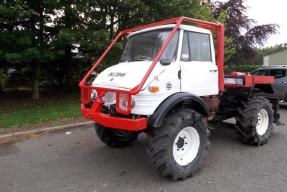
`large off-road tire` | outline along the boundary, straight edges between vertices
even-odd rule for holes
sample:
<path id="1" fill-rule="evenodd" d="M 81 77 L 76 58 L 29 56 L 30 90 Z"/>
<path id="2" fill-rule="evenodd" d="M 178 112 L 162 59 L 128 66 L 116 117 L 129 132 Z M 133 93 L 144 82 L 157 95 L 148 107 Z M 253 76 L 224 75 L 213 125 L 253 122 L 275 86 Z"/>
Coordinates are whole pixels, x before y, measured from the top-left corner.
<path id="1" fill-rule="evenodd" d="M 274 112 L 272 108 L 272 105 L 269 100 L 263 97 L 255 97 L 247 101 L 242 102 L 242 105 L 238 108 L 236 116 L 236 127 L 240 137 L 243 142 L 247 144 L 257 145 L 259 146 L 265 144 L 270 136 L 273 128 L 274 116 Z"/>
<path id="2" fill-rule="evenodd" d="M 118 130 L 104 127 L 98 124 L 95 124 L 95 128 L 97 136 L 101 139 L 102 142 L 111 147 L 116 148 L 122 148 L 127 146 L 133 143 L 137 138 L 139 133 L 137 132 L 126 131 L 122 130 Z"/>
<path id="3" fill-rule="evenodd" d="M 200 114 L 192 110 L 188 109 L 179 109 L 172 114 L 167 117 L 159 128 L 154 128 L 153 132 L 149 135 L 149 152 L 151 159 L 152 163 L 159 172 L 164 176 L 170 178 L 174 180 L 183 180 L 190 176 L 193 176 L 198 170 L 201 166 L 203 162 L 208 143 L 208 132 L 206 123 L 203 120 Z"/>

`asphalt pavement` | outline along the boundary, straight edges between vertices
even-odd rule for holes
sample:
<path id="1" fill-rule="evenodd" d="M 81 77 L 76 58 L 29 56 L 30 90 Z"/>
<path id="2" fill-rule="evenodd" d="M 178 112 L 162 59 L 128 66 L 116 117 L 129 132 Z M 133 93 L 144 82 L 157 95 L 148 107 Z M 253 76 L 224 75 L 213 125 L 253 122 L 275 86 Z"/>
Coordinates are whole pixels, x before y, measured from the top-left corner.
<path id="1" fill-rule="evenodd" d="M 160 176 L 151 166 L 146 150 L 147 138 L 143 133 L 134 145 L 124 149 L 113 149 L 102 144 L 96 136 L 93 127 L 89 126 L 55 133 L 29 140 L 12 144 L 0 145 L 0 192 L 7 192 L 17 191 L 22 192 L 103 192 L 133 192 L 149 191 L 160 192 L 175 192 L 179 191 L 190 192 L 264 192 L 287 192 L 287 105 L 281 109 L 281 120 L 286 126 L 275 127 L 272 136 L 267 144 L 261 147 L 248 146 L 240 142 L 233 130 L 225 128 L 218 128 L 212 132 L 211 143 L 203 168 L 193 177 L 183 181 L 171 181 Z"/>

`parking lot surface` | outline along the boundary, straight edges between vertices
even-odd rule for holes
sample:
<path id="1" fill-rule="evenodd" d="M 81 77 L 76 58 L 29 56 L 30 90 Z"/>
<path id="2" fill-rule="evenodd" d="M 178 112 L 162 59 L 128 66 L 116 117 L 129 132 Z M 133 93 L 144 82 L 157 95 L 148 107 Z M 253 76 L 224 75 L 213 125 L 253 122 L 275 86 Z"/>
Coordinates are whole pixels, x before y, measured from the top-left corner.
<path id="1" fill-rule="evenodd" d="M 287 106 L 281 106 L 281 120 L 286 126 L 275 127 L 267 145 L 260 147 L 248 146 L 239 141 L 234 131 L 223 127 L 212 131 L 211 142 L 203 168 L 193 177 L 184 181 L 174 182 L 161 177 L 151 166 L 146 150 L 147 138 L 143 133 L 134 145 L 124 149 L 113 149 L 106 146 L 96 137 L 93 127 L 89 126 L 80 129 L 76 128 L 67 132 L 60 132 L 13 144 L 0 145 L 0 192 L 22 191 L 27 192 L 64 192 L 68 191 L 93 192 L 109 191 L 134 192 L 148 191 L 169 192 L 183 191 L 204 192 L 210 191 L 215 192 L 254 192 L 258 191 L 283 192 L 287 191 Z"/>

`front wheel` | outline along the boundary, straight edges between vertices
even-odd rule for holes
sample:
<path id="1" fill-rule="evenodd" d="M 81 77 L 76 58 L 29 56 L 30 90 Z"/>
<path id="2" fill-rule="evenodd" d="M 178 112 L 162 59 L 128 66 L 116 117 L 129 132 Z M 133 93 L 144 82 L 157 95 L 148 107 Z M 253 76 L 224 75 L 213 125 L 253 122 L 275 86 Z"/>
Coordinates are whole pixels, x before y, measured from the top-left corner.
<path id="1" fill-rule="evenodd" d="M 273 128 L 274 116 L 274 112 L 271 105 L 270 101 L 263 97 L 255 97 L 248 101 L 242 102 L 242 106 L 238 108 L 236 118 L 236 127 L 241 139 L 247 144 L 262 145 L 266 143 L 271 134 Z"/>
<path id="2" fill-rule="evenodd" d="M 192 110 L 186 109 L 180 109 L 175 112 L 167 117 L 160 128 L 154 128 L 154 129 L 149 138 L 149 149 L 151 160 L 156 169 L 164 176 L 176 180 L 182 180 L 188 177 L 193 175 L 197 172 L 201 165 L 203 161 L 208 142 L 207 133 L 207 127 L 200 114 Z"/>
<path id="3" fill-rule="evenodd" d="M 122 148 L 127 146 L 133 143 L 137 138 L 139 133 L 137 132 L 128 131 L 120 130 L 109 128 L 104 127 L 98 124 L 95 124 L 95 128 L 97 136 L 101 139 L 101 141 L 110 147 L 117 148 Z"/>

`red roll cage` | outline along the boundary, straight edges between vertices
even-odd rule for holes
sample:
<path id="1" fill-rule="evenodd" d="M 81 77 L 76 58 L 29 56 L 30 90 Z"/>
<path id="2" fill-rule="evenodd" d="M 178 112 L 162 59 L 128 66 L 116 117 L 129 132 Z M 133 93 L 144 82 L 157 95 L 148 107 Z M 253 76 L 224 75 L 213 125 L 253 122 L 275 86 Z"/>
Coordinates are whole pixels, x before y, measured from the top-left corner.
<path id="1" fill-rule="evenodd" d="M 79 85 L 81 89 L 81 99 L 82 105 L 87 103 L 91 101 L 90 94 L 91 90 L 94 89 L 98 92 L 98 96 L 95 102 L 94 102 L 91 110 L 95 112 L 100 111 L 103 103 L 102 98 L 106 92 L 116 92 L 116 108 L 117 112 L 122 114 L 129 115 L 131 112 L 131 96 L 137 94 L 141 90 L 152 71 L 160 59 L 160 58 L 167 46 L 170 41 L 183 22 L 186 22 L 194 24 L 198 27 L 205 28 L 213 31 L 217 29 L 217 56 L 216 61 L 218 68 L 218 85 L 221 92 L 224 90 L 224 26 L 220 23 L 216 23 L 208 22 L 186 17 L 178 17 L 153 23 L 124 30 L 120 32 L 92 67 L 80 82 Z M 165 25 L 174 23 L 175 25 L 164 42 L 157 54 L 151 65 L 147 71 L 144 77 L 139 84 L 130 90 L 123 90 L 108 88 L 103 88 L 93 87 L 90 85 L 86 85 L 85 83 L 87 79 L 101 62 L 114 45 L 119 41 L 122 36 L 126 36 L 130 33 L 148 28 Z M 122 110 L 119 105 L 119 102 L 121 94 L 125 94 L 127 97 L 127 106 L 126 110 Z"/>

